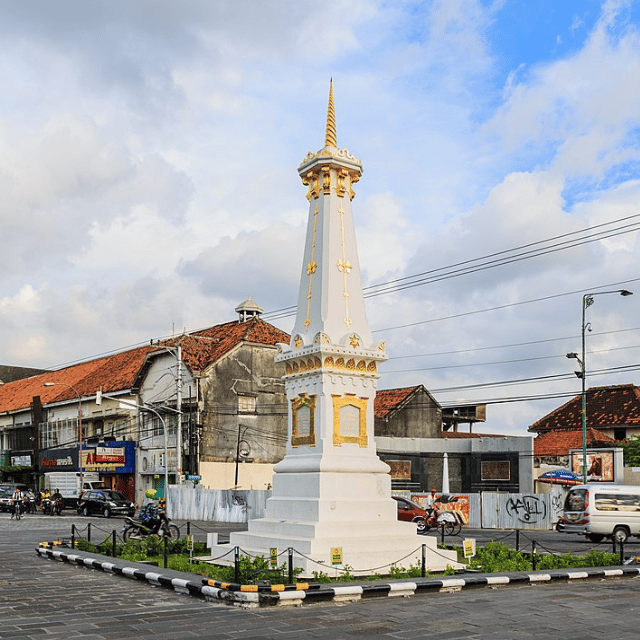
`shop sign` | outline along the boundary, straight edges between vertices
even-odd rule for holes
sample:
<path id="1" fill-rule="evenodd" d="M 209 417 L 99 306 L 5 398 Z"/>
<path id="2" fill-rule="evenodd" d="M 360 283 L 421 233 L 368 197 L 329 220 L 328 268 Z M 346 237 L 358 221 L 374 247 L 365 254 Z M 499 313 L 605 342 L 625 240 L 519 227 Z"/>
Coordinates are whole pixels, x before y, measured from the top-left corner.
<path id="1" fill-rule="evenodd" d="M 71 450 L 67 448 L 63 450 L 51 451 L 42 454 L 40 458 L 40 467 L 49 470 L 75 468 L 77 465 L 77 450 Z"/>
<path id="2" fill-rule="evenodd" d="M 82 466 L 85 471 L 102 472 L 127 473 L 133 473 L 135 470 L 134 458 L 135 460 L 134 442 L 119 442 L 116 446 L 111 447 L 107 446 L 83 448 L 82 453 Z"/>
<path id="3" fill-rule="evenodd" d="M 125 461 L 125 451 L 124 447 L 96 447 L 95 452 L 95 463 L 117 463 L 120 465 L 124 465 Z"/>

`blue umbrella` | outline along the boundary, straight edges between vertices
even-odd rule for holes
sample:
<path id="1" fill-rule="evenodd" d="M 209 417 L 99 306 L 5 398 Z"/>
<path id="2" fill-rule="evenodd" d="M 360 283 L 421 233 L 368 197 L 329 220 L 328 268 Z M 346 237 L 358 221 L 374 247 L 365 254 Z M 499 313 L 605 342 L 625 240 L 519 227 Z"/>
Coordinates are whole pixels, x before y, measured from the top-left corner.
<path id="1" fill-rule="evenodd" d="M 584 478 L 580 475 L 570 471 L 561 469 L 546 472 L 540 475 L 537 479 L 538 481 L 553 484 L 573 485 L 582 483 Z"/>

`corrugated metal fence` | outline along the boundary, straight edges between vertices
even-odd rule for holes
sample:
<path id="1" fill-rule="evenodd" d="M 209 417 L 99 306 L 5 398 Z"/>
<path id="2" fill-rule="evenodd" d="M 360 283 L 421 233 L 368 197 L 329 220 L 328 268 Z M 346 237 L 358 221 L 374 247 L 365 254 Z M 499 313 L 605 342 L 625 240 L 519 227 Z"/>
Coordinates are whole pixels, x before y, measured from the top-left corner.
<path id="1" fill-rule="evenodd" d="M 483 493 L 477 496 L 479 516 L 474 519 L 477 524 L 473 524 L 470 517 L 470 526 L 484 528 L 515 529 L 530 529 L 547 530 L 553 528 L 561 512 L 566 491 L 559 487 L 553 487 L 550 493 L 536 494 Z"/>
<path id="2" fill-rule="evenodd" d="M 195 486 L 190 485 L 170 486 L 168 496 L 168 514 L 172 519 L 183 520 L 195 520 L 237 523 L 245 523 L 250 519 L 264 517 L 267 498 L 271 495 L 271 491 L 263 490 L 213 490 Z"/>
<path id="3" fill-rule="evenodd" d="M 545 530 L 552 529 L 561 512 L 566 490 L 561 487 L 552 487 L 550 493 L 536 494 L 486 493 L 468 495 L 469 511 L 469 519 L 468 526 L 472 528 L 523 529 L 532 529 Z M 177 520 L 197 520 L 236 523 L 245 523 L 252 519 L 264 517 L 267 499 L 273 492 L 265 490 L 214 490 L 186 485 L 169 487 L 168 508 L 170 517 Z"/>

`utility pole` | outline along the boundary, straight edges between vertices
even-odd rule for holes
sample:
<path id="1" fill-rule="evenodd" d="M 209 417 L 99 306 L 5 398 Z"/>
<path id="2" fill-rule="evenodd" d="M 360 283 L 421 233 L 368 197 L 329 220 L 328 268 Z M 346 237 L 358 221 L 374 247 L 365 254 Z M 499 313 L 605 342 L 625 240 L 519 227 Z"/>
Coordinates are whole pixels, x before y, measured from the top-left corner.
<path id="1" fill-rule="evenodd" d="M 177 475 L 176 480 L 179 485 L 182 481 L 182 464 L 183 460 L 182 443 L 182 368 L 181 345 L 178 345 L 176 354 L 177 362 L 176 390 L 177 394 L 177 407 L 178 412 L 177 419 L 176 448 L 177 452 L 176 475 Z"/>

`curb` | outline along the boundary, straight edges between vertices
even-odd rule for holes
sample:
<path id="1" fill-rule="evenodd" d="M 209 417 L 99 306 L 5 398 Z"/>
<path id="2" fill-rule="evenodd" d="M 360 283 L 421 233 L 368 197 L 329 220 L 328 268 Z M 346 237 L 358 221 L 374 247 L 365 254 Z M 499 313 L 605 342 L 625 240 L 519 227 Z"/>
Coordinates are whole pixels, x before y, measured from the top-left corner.
<path id="1" fill-rule="evenodd" d="M 408 597 L 422 594 L 442 592 L 449 593 L 471 588 L 534 585 L 560 581 L 615 578 L 631 578 L 640 576 L 640 568 L 627 566 L 586 568 L 573 570 L 556 570 L 548 572 L 520 572 L 496 574 L 477 574 L 469 576 L 445 578 L 419 578 L 412 581 L 396 581 L 328 586 L 323 584 L 301 583 L 294 585 L 243 585 L 203 579 L 199 582 L 186 579 L 190 574 L 182 574 L 185 578 L 175 577 L 133 566 L 106 561 L 96 558 L 52 548 L 48 545 L 35 548 L 38 554 L 42 557 L 147 582 L 152 585 L 171 589 L 177 592 L 242 607 L 257 607 L 310 604 L 322 602 L 349 602 L 378 597 Z"/>

